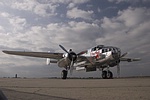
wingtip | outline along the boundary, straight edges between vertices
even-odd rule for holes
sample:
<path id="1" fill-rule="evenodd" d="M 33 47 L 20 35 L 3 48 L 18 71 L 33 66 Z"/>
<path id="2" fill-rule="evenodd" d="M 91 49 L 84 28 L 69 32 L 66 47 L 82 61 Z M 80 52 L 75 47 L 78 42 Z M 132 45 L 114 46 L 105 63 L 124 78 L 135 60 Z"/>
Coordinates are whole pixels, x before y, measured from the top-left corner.
<path id="1" fill-rule="evenodd" d="M 2 50 L 3 53 L 7 52 L 5 51 L 7 50 Z"/>
<path id="2" fill-rule="evenodd" d="M 7 54 L 8 52 L 9 51 L 3 50 L 2 51 L 2 52 Z"/>

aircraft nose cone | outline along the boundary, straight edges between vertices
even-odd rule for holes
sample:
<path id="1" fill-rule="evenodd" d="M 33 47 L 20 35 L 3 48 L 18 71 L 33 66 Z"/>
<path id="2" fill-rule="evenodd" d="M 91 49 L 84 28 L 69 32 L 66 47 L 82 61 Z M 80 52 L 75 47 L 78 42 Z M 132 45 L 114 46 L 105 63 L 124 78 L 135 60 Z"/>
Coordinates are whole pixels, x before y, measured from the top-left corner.
<path id="1" fill-rule="evenodd" d="M 77 54 L 74 52 L 70 52 L 69 54 L 69 58 L 72 62 L 72 60 L 75 61 L 76 61 L 77 57 Z"/>

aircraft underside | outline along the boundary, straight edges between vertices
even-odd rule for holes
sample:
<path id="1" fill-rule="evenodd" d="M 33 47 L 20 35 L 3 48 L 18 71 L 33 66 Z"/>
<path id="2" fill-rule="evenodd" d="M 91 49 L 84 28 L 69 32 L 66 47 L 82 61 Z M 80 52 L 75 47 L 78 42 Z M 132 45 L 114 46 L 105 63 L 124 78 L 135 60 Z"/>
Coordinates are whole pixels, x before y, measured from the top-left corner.
<path id="1" fill-rule="evenodd" d="M 107 66 L 102 66 L 98 67 L 76 67 L 77 72 L 78 71 L 83 70 L 87 72 L 98 71 L 96 70 L 102 71 L 101 78 L 104 79 L 113 79 L 113 73 L 108 69 L 111 67 Z M 68 74 L 69 67 L 64 70 L 62 70 L 61 74 L 61 78 L 64 79 L 66 79 Z M 118 73 L 118 75 L 119 75 L 119 74 Z"/>
<path id="2" fill-rule="evenodd" d="M 103 79 L 113 79 L 113 73 L 109 70 L 103 70 L 101 76 Z M 61 77 L 63 79 L 67 79 L 68 71 L 66 70 L 62 70 Z"/>

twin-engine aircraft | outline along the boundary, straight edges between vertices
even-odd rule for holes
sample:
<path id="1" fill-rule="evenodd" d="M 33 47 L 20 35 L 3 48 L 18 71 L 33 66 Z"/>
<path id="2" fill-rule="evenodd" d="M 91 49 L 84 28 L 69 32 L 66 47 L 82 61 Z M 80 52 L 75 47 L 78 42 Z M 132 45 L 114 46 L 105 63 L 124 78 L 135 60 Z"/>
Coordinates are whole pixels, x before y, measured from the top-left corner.
<path id="1" fill-rule="evenodd" d="M 46 60 L 47 65 L 50 65 L 50 63 L 57 63 L 59 67 L 64 68 L 64 70 L 62 70 L 61 77 L 62 79 L 66 79 L 67 77 L 68 72 L 70 69 L 70 73 L 71 75 L 74 69 L 78 70 L 86 70 L 86 72 L 95 71 L 98 69 L 101 71 L 102 71 L 102 78 L 105 79 L 112 79 L 113 77 L 113 73 L 108 69 L 111 67 L 117 66 L 117 68 L 118 78 L 120 75 L 120 65 L 119 67 L 120 61 L 128 61 L 126 62 L 138 61 L 141 59 L 139 58 L 135 58 L 123 57 L 127 55 L 127 53 L 121 54 L 121 50 L 119 48 L 111 46 L 98 45 L 94 47 L 87 50 L 83 51 L 79 53 L 76 53 L 72 51 L 72 49 L 71 48 L 68 52 L 62 45 L 59 45 L 61 49 L 65 51 L 67 53 L 61 53 L 43 52 L 35 52 L 17 51 L 4 51 L 6 50 L 2 51 L 7 54 L 16 55 L 27 56 L 34 57 L 47 58 L 47 62 Z"/>

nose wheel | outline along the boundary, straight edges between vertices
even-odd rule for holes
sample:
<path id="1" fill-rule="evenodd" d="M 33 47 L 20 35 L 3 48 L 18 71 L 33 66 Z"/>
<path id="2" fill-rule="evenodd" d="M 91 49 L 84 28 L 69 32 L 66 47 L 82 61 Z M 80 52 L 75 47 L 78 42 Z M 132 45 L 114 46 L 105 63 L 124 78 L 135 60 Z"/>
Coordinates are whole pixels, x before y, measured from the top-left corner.
<path id="1" fill-rule="evenodd" d="M 112 79 L 113 77 L 113 73 L 110 71 L 102 71 L 102 78 L 105 79 Z"/>
<path id="2" fill-rule="evenodd" d="M 68 71 L 66 70 L 62 70 L 61 74 L 61 78 L 64 79 L 68 78 L 67 77 Z"/>

